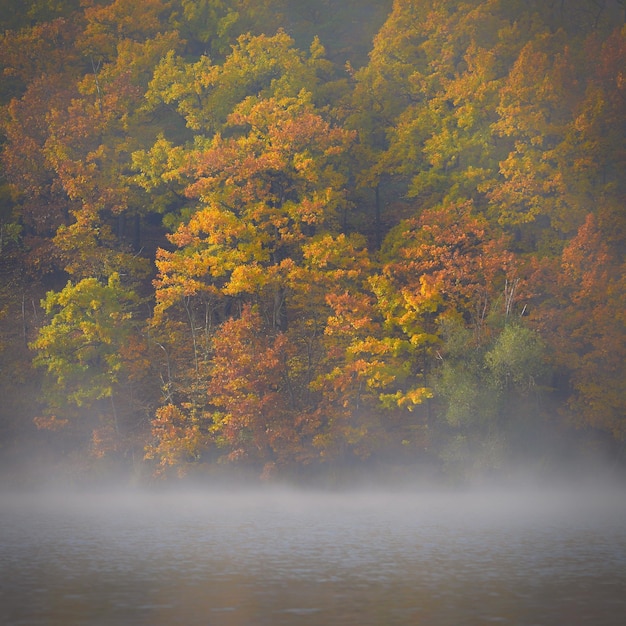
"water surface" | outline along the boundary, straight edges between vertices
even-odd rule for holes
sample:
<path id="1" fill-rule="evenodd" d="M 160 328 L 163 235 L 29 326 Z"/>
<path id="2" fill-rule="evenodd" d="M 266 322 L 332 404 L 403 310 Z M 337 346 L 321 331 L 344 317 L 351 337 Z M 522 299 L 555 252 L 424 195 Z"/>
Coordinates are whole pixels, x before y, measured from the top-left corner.
<path id="1" fill-rule="evenodd" d="M 461 493 L 329 493 L 264 490 L 260 491 L 169 493 L 2 495 L 0 509 L 0 624 L 61 625 L 113 624 L 210 626 L 269 625 L 466 625 L 479 624 L 623 626 L 626 613 L 626 500 L 623 492 Z"/>

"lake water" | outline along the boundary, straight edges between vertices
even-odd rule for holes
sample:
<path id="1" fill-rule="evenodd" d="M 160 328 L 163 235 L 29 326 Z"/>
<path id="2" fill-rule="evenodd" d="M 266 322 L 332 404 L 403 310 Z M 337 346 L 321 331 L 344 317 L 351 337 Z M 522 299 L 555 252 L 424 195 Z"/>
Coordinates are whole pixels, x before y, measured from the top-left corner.
<path id="1" fill-rule="evenodd" d="M 469 625 L 478 624 L 623 626 L 626 622 L 626 501 L 624 492 L 572 492 L 464 494 L 446 493 L 331 493 L 267 490 L 256 491 L 165 493 L 10 495 L 0 495 L 0 624 L 41 625 L 183 625 L 187 626 L 292 625 Z"/>

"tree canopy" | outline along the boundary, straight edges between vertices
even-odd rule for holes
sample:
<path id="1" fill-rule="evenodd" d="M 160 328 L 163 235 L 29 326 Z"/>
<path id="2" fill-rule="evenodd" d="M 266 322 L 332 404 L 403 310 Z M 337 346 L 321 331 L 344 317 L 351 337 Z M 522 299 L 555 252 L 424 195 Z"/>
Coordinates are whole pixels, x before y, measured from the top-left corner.
<path id="1" fill-rule="evenodd" d="M 626 17 L 621 0 L 544 2 L 515 0 L 308 2 L 296 0 L 108 0 L 17 3 L 3 1 L 0 47 L 0 358 L 6 402 L 0 414 L 0 444 L 36 439 L 92 466 L 106 458 L 163 475 L 208 469 L 221 463 L 272 476 L 357 464 L 424 463 L 457 480 L 510 470 L 516 462 L 548 466 L 558 453 L 541 442 L 562 435 L 584 451 L 598 446 L 622 461 L 626 436 L 626 282 L 626 140 Z"/>

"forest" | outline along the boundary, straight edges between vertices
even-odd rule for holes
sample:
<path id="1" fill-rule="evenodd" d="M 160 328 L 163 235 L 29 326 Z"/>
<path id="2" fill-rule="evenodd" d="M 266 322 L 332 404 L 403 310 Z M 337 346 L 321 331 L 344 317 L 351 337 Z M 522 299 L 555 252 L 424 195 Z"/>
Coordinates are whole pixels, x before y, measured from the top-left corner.
<path id="1" fill-rule="evenodd" d="M 31 473 L 61 472 L 76 481 L 114 476 L 153 481 L 242 471 L 266 479 L 342 474 L 384 468 L 393 474 L 414 467 L 456 483 L 512 474 L 519 470 L 584 472 L 598 458 L 617 468 L 626 466 L 626 6 L 625 0 L 0 0 L 0 472 L 12 482 L 28 481 Z"/>

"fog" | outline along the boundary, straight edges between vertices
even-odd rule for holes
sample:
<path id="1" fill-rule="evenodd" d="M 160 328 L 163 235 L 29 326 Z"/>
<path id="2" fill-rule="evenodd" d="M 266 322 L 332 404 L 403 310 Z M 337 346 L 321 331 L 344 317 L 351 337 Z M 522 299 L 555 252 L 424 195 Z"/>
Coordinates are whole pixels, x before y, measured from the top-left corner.
<path id="1" fill-rule="evenodd" d="M 146 488 L 35 489 L 1 493 L 0 519 L 0 624 L 183 624 L 187 625 L 326 624 L 481 624 L 492 622 L 517 624 L 620 625 L 626 610 L 626 491 L 615 485 L 540 485 L 519 481 L 516 485 L 463 488 L 374 482 L 328 488 L 244 483 L 234 480 L 212 487 L 184 484 Z"/>
<path id="2" fill-rule="evenodd" d="M 565 459 L 548 467 L 530 463 L 457 481 L 427 465 L 374 462 L 322 468 L 271 480 L 261 480 L 257 472 L 237 472 L 218 466 L 181 479 L 157 480 L 149 472 L 134 472 L 128 466 L 85 472 L 55 464 L 34 450 L 5 465 L 4 482 L 0 490 L 0 623 L 63 626 L 106 624 L 234 626 L 265 625 L 386 626 L 419 624 L 459 626 L 495 622 L 513 624 L 621 626 L 626 607 L 626 485 L 622 470 L 601 456 Z"/>
<path id="3" fill-rule="evenodd" d="M 328 488 L 269 485 L 265 484 L 250 486 L 240 480 L 213 487 L 202 487 L 183 483 L 176 487 L 132 488 L 40 489 L 21 492 L 13 490 L 0 492 L 2 508 L 6 510 L 38 511 L 42 524 L 46 523 L 45 514 L 54 515 L 56 511 L 82 519 L 95 521 L 102 526 L 119 524 L 119 517 L 148 526 L 164 519 L 219 515 L 230 518 L 262 520 L 263 516 L 295 517 L 305 519 L 343 517 L 348 521 L 352 515 L 355 525 L 362 522 L 362 515 L 369 511 L 393 524 L 402 524 L 409 518 L 412 524 L 418 519 L 431 519 L 450 524 L 519 526 L 558 523 L 565 521 L 599 523 L 612 520 L 626 525 L 626 489 L 615 484 L 576 486 L 569 484 L 491 486 L 468 488 L 437 487 L 423 485 L 413 488 L 378 484 Z"/>

